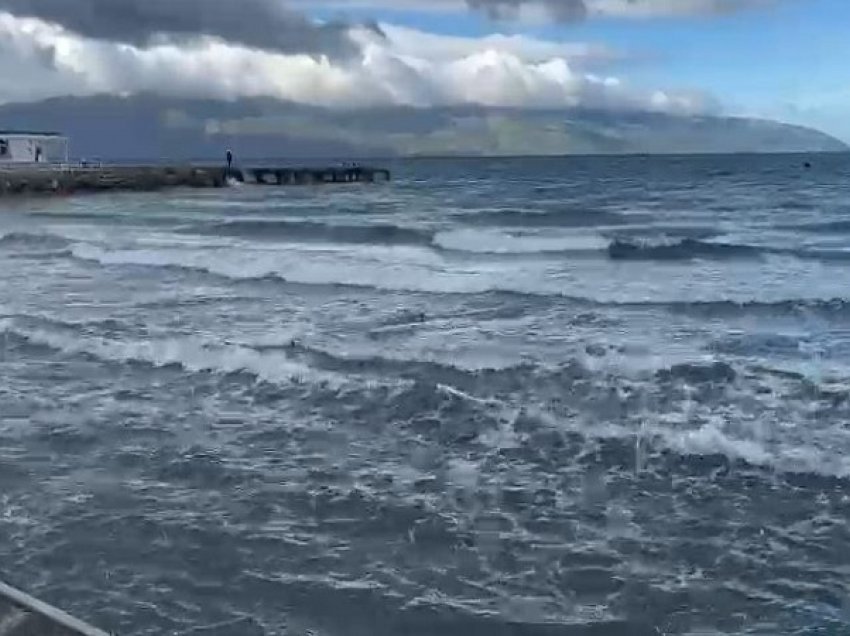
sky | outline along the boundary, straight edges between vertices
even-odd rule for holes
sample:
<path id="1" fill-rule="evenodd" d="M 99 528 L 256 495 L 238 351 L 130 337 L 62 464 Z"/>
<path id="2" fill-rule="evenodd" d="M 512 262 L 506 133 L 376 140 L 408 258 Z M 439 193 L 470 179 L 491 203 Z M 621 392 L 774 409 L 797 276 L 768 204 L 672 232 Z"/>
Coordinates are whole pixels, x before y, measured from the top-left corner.
<path id="1" fill-rule="evenodd" d="M 152 91 L 168 95 L 225 98 L 267 96 L 335 108 L 371 108 L 396 103 L 420 108 L 469 103 L 526 109 L 583 107 L 657 111 L 685 115 L 721 114 L 763 117 L 812 126 L 850 142 L 850 0 L 37 0 L 0 0 L 0 102 L 27 101 L 60 95 L 119 94 Z"/>

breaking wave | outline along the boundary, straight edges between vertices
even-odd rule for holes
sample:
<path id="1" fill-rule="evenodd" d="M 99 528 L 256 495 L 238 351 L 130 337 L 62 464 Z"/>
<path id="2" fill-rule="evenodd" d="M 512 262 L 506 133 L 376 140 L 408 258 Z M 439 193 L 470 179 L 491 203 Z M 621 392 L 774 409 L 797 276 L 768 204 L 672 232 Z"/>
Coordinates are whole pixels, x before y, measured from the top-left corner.
<path id="1" fill-rule="evenodd" d="M 523 255 L 544 254 L 567 254 L 578 257 L 583 253 L 591 255 L 601 253 L 608 244 L 598 235 L 551 236 L 534 234 L 515 234 L 493 230 L 479 230 L 469 229 L 443 232 L 436 234 L 433 240 L 434 245 L 443 250 L 473 253 L 477 254 L 519 254 Z"/>
<path id="2" fill-rule="evenodd" d="M 696 302 L 648 303 L 649 306 L 655 306 L 676 313 L 694 315 L 703 318 L 733 318 L 747 316 L 761 316 L 765 317 L 792 316 L 801 318 L 850 319 L 850 300 L 839 298 L 825 300 L 811 299 L 791 299 L 774 302 L 751 301 L 739 302 L 729 300 Z M 642 307 L 647 305 L 624 304 L 628 306 Z"/>
<path id="3" fill-rule="evenodd" d="M 837 612 L 831 626 L 806 616 L 797 628 L 845 628 L 833 565 L 848 551 L 842 535 L 850 473 L 850 366 L 850 298 L 844 279 L 840 251 L 848 236 L 777 230 L 777 224 L 840 221 L 845 215 L 840 182 L 820 188 L 826 172 L 795 180 L 798 169 L 766 171 L 786 158 L 720 159 L 630 159 L 520 160 L 503 173 L 491 163 L 433 162 L 402 169 L 393 187 L 322 190 L 252 188 L 205 194 L 179 192 L 80 198 L 24 208 L 72 214 L 37 219 L 13 208 L 0 231 L 49 232 L 71 239 L 60 258 L 27 259 L 45 247 L 40 238 L 10 236 L 0 247 L 7 268 L 0 280 L 0 410 L 4 496 L 0 530 L 23 513 L 45 531 L 0 551 L 38 579 L 40 562 L 73 551 L 115 569 L 135 555 L 133 588 L 113 595 L 121 614 L 106 629 L 158 633 L 186 627 L 203 612 L 209 632 L 257 632 L 280 623 L 281 597 L 293 632 L 359 631 L 418 631 L 637 632 L 741 628 L 730 616 L 757 616 L 781 634 L 795 631 L 783 621 L 785 608 L 818 603 Z M 90 595 L 83 571 L 51 584 L 69 592 L 84 615 Z M 610 259 L 611 241 L 650 246 L 647 261 Z M 123 540 L 105 552 L 92 542 L 91 525 Z M 816 202 L 818 211 L 782 212 L 784 199 Z M 190 601 L 157 605 L 157 584 Z M 226 597 L 202 587 L 203 581 L 235 580 Z M 704 177 L 712 166 L 741 176 L 725 184 Z M 650 250 L 677 244 L 708 260 Z M 648 572 L 642 556 L 669 555 Z M 329 601 L 343 606 L 330 623 L 324 619 Z M 167 217 L 167 225 L 145 228 L 145 217 Z M 36 481 L 50 497 L 30 496 Z M 73 212 L 99 214 L 73 221 Z"/>
<path id="4" fill-rule="evenodd" d="M 456 215 L 455 219 L 466 224 L 492 226 L 519 227 L 587 227 L 625 224 L 634 222 L 636 218 L 605 210 L 562 207 L 545 210 L 499 209 L 460 214 Z"/>
<path id="5" fill-rule="evenodd" d="M 61 250 L 71 246 L 71 241 L 63 237 L 48 233 L 11 232 L 11 233 L 0 235 L 0 249 L 53 250 Z"/>
<path id="6" fill-rule="evenodd" d="M 673 224 L 667 225 L 657 224 L 637 225 L 603 230 L 600 234 L 612 240 L 662 240 L 671 241 L 686 239 L 705 240 L 715 238 L 723 233 L 717 228 L 697 225 L 687 225 Z"/>
<path id="7" fill-rule="evenodd" d="M 695 239 L 688 238 L 677 241 L 665 243 L 655 243 L 647 241 L 631 241 L 623 239 L 619 239 L 612 241 L 608 248 L 609 257 L 616 260 L 688 260 L 696 258 L 725 259 L 758 258 L 762 253 L 761 249 L 751 246 L 707 242 Z"/>
<path id="8" fill-rule="evenodd" d="M 592 308 L 597 307 L 634 309 L 649 308 L 704 317 L 767 316 L 787 315 L 819 317 L 844 320 L 850 318 L 850 298 L 793 298 L 775 301 L 746 300 L 664 301 L 605 301 L 559 292 L 555 289 L 511 288 L 506 281 L 484 277 L 424 278 L 413 273 L 401 277 L 380 275 L 381 267 L 364 270 L 316 265 L 300 267 L 297 261 L 283 272 L 275 263 L 262 260 L 233 261 L 229 258 L 216 258 L 214 253 L 172 250 L 132 250 L 112 251 L 88 244 L 77 244 L 71 249 L 74 258 L 107 266 L 120 265 L 171 269 L 202 273 L 229 281 L 246 282 L 267 281 L 310 286 L 419 292 L 430 294 L 451 295 L 455 294 L 488 296 L 498 300 L 515 299 L 524 303 L 542 301 Z"/>
<path id="9" fill-rule="evenodd" d="M 647 453 L 674 453 L 683 458 L 722 458 L 719 463 L 739 461 L 784 472 L 844 478 L 850 477 L 850 461 L 818 444 L 818 431 L 811 430 L 812 443 L 806 447 L 778 446 L 721 419 L 690 423 L 683 399 L 688 391 L 696 391 L 697 401 L 711 413 L 726 412 L 744 403 L 752 405 L 753 377 L 722 361 L 675 364 L 632 379 L 607 371 L 595 370 L 579 359 L 570 359 L 553 368 L 527 364 L 501 369 L 469 370 L 434 361 L 377 357 L 351 358 L 296 343 L 260 344 L 205 341 L 192 337 L 155 340 L 127 340 L 79 335 L 72 323 L 38 324 L 10 317 L 0 320 L 0 334 L 33 346 L 110 363 L 150 365 L 155 368 L 175 367 L 190 373 L 247 374 L 268 383 L 283 386 L 299 385 L 307 381 L 325 388 L 352 387 L 338 406 L 328 399 L 314 405 L 324 413 L 349 418 L 366 417 L 417 429 L 417 434 L 448 444 L 504 445 L 506 439 L 518 446 L 573 433 L 588 439 L 608 440 L 622 451 L 624 461 L 631 461 L 636 443 Z M 660 387 L 668 398 L 657 421 L 640 429 L 635 426 L 641 391 L 652 396 Z M 571 408 L 574 415 L 563 421 L 542 406 L 551 400 Z M 351 382 L 372 375 L 394 382 L 383 384 Z M 516 409 L 529 399 L 543 410 Z M 442 415 L 434 419 L 423 416 L 429 412 Z"/>
<path id="10" fill-rule="evenodd" d="M 608 256 L 614 260 L 634 260 L 683 261 L 695 259 L 722 260 L 758 259 L 769 255 L 790 256 L 801 260 L 830 261 L 841 261 L 850 260 L 850 250 L 810 250 L 804 249 L 760 247 L 749 245 L 711 242 L 688 238 L 676 241 L 643 241 L 620 238 L 611 242 L 608 248 Z"/>
<path id="11" fill-rule="evenodd" d="M 96 224 L 107 225 L 117 225 L 151 227 L 170 227 L 178 224 L 185 219 L 178 215 L 167 215 L 146 213 L 141 211 L 133 213 L 106 210 L 101 212 L 67 211 L 43 211 L 31 212 L 28 216 L 66 223 L 80 223 L 86 225 Z"/>
<path id="12" fill-rule="evenodd" d="M 131 341 L 80 335 L 69 329 L 70 325 L 57 325 L 65 328 L 33 327 L 23 325 L 14 319 L 0 319 L 0 333 L 21 339 L 31 345 L 40 346 L 71 355 L 85 355 L 102 361 L 122 363 L 142 363 L 158 368 L 177 366 L 191 372 L 206 372 L 226 374 L 247 373 L 261 380 L 276 383 L 300 382 L 306 380 L 329 382 L 340 378 L 330 373 L 321 372 L 294 361 L 284 355 L 260 352 L 248 347 L 211 343 L 198 338 L 150 339 Z"/>
<path id="13" fill-rule="evenodd" d="M 800 232 L 813 233 L 850 233 L 850 220 L 843 219 L 841 220 L 795 224 L 786 224 L 776 226 L 780 229 Z"/>
<path id="14" fill-rule="evenodd" d="M 235 220 L 208 225 L 188 227 L 181 231 L 186 232 L 251 239 L 310 241 L 318 241 L 340 243 L 402 245 L 430 245 L 433 236 L 430 232 L 388 224 L 360 225 L 338 225 L 304 221 L 266 220 Z"/>
<path id="15" fill-rule="evenodd" d="M 389 224 L 358 225 L 336 224 L 305 221 L 271 220 L 234 220 L 216 224 L 184 227 L 179 232 L 257 240 L 304 242 L 323 242 L 339 244 L 398 245 L 427 247 L 438 251 L 465 252 L 476 254 L 535 254 L 568 253 L 577 255 L 583 252 L 603 253 L 607 243 L 601 237 L 594 235 L 549 236 L 529 233 L 510 232 L 493 229 L 463 229 L 438 232 Z"/>

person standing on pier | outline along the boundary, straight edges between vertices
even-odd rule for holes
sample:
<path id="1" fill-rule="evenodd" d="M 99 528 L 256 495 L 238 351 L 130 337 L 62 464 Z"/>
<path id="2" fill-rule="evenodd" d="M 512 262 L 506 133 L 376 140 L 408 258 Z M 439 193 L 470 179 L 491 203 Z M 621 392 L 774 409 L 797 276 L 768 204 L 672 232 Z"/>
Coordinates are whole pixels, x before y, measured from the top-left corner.
<path id="1" fill-rule="evenodd" d="M 227 177 L 231 176 L 232 169 L 233 155 L 232 151 L 229 148 L 226 152 L 227 172 Z"/>

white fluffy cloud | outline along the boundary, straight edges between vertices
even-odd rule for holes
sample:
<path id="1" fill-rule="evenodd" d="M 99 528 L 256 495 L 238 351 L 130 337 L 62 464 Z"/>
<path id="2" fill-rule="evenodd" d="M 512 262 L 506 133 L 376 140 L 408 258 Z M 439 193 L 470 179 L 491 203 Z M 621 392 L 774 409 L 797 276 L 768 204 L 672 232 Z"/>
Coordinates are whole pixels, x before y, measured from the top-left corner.
<path id="1" fill-rule="evenodd" d="M 707 102 L 699 96 L 631 88 L 618 79 L 591 74 L 582 68 L 613 53 L 600 47 L 540 41 L 532 38 L 493 36 L 481 39 L 445 37 L 382 24 L 383 36 L 370 28 L 354 28 L 351 35 L 361 54 L 344 59 L 256 50 L 208 36 L 185 42 L 166 42 L 145 47 L 85 38 L 52 23 L 0 13 L 0 41 L 3 47 L 0 68 L 0 101 L 26 100 L 56 94 L 131 93 L 149 90 L 169 95 L 232 98 L 247 96 L 267 96 L 334 108 L 350 108 L 397 104 L 422 107 L 461 104 L 532 108 L 581 106 L 688 113 L 704 111 Z M 29 69 L 27 81 L 18 81 L 21 67 Z"/>
<path id="2" fill-rule="evenodd" d="M 384 24 L 380 26 L 395 53 L 401 56 L 430 59 L 436 61 L 448 61 L 476 54 L 484 50 L 490 50 L 515 56 L 526 62 L 541 62 L 557 58 L 566 60 L 572 66 L 584 68 L 601 65 L 623 59 L 624 53 L 603 45 L 574 42 L 557 42 L 537 39 L 521 35 L 512 35 L 494 34 L 477 38 L 461 37 L 435 34 L 397 25 Z M 367 42 L 381 42 L 373 35 L 367 35 Z"/>

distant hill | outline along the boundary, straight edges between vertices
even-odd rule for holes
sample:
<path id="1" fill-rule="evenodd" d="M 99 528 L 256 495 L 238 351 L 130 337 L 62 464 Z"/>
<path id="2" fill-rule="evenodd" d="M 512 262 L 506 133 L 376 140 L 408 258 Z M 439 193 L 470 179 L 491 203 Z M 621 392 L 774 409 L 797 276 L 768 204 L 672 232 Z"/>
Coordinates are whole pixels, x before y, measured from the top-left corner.
<path id="1" fill-rule="evenodd" d="M 843 151 L 850 149 L 837 139 L 816 130 L 764 120 L 707 116 L 688 117 L 649 113 L 582 110 L 532 110 L 494 109 L 474 106 L 422 109 L 399 107 L 351 111 L 330 110 L 267 99 L 245 99 L 231 102 L 210 100 L 169 98 L 146 94 L 127 97 L 106 96 L 57 98 L 34 103 L 0 105 L 0 129 L 59 129 L 71 137 L 74 156 L 115 160 L 201 160 L 221 157 L 225 148 L 231 148 L 242 158 L 281 157 L 304 158 L 445 155 L 534 155 L 664 153 L 804 152 Z"/>

